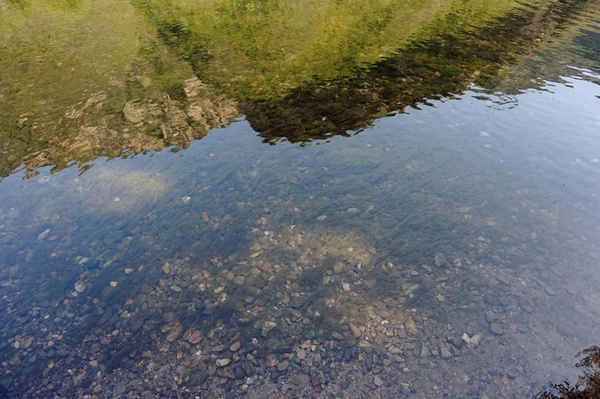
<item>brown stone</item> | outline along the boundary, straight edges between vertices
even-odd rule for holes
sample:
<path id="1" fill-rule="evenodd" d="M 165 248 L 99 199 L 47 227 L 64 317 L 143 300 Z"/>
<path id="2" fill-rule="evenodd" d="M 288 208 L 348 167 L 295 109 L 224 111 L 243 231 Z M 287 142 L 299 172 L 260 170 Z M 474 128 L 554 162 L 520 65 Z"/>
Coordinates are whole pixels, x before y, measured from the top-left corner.
<path id="1" fill-rule="evenodd" d="M 360 338 L 362 334 L 359 328 L 353 324 L 351 323 L 348 324 L 348 325 L 352 333 L 355 338 Z"/>
<path id="2" fill-rule="evenodd" d="M 237 341 L 231 345 L 229 349 L 230 349 L 231 352 L 235 352 L 239 350 L 241 346 L 241 343 L 238 341 Z"/>
<path id="3" fill-rule="evenodd" d="M 306 358 L 306 352 L 303 348 L 299 348 L 296 353 L 297 357 L 301 360 L 307 359 Z"/>
<path id="4" fill-rule="evenodd" d="M 320 381 L 318 377 L 313 375 L 314 376 L 311 376 L 310 380 L 313 387 L 316 392 L 321 392 L 322 389 Z"/>
<path id="5" fill-rule="evenodd" d="M 418 330 L 417 329 L 416 324 L 412 318 L 413 317 L 409 317 L 405 323 L 405 325 L 404 323 L 405 329 L 409 334 L 414 335 L 418 334 Z"/>
<path id="6" fill-rule="evenodd" d="M 194 345 L 197 344 L 203 339 L 203 335 L 201 331 L 197 330 L 193 332 L 192 333 L 188 340 L 189 343 Z"/>
<path id="7" fill-rule="evenodd" d="M 168 342 L 172 342 L 178 338 L 181 334 L 183 331 L 183 326 L 178 321 L 173 328 L 171 330 L 166 339 Z"/>
<path id="8" fill-rule="evenodd" d="M 279 364 L 279 359 L 278 361 L 277 355 L 273 354 L 268 354 L 265 359 L 265 365 L 266 363 L 267 367 L 271 367 L 275 366 Z"/>

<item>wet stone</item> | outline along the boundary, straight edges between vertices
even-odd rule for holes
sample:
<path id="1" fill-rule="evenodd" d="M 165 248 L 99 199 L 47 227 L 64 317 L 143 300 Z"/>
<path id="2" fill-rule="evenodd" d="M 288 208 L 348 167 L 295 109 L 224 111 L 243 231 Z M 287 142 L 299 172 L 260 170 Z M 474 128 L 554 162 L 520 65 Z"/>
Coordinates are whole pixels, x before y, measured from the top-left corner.
<path id="1" fill-rule="evenodd" d="M 490 324 L 489 329 L 492 334 L 498 335 L 502 335 L 504 332 L 502 327 L 499 323 L 495 323 L 495 322 Z"/>
<path id="2" fill-rule="evenodd" d="M 446 347 L 442 347 L 440 351 L 442 358 L 447 359 L 451 357 L 452 355 L 450 351 Z"/>
<path id="3" fill-rule="evenodd" d="M 47 229 L 38 235 L 37 240 L 40 241 L 41 241 L 47 237 L 50 232 L 50 229 Z"/>
<path id="4" fill-rule="evenodd" d="M 194 345 L 199 343 L 202 340 L 203 336 L 202 332 L 197 330 L 193 332 L 192 333 L 188 339 L 188 341 L 189 343 Z"/>
<path id="5" fill-rule="evenodd" d="M 418 332 L 416 325 L 414 321 L 410 316 L 405 323 L 405 329 L 409 334 L 416 335 Z"/>
<path id="6" fill-rule="evenodd" d="M 261 333 L 263 337 L 266 337 L 269 333 L 272 330 L 276 327 L 277 323 L 270 321 L 265 321 L 262 326 L 262 331 Z"/>
<path id="7" fill-rule="evenodd" d="M 74 288 L 78 293 L 82 293 L 86 288 L 86 286 L 85 282 L 81 281 L 77 281 L 75 284 Z"/>
<path id="8" fill-rule="evenodd" d="M 436 253 L 434 258 L 435 264 L 438 268 L 439 267 L 443 266 L 446 262 L 446 258 L 444 254 L 440 252 L 439 252 L 437 253 Z"/>
<path id="9" fill-rule="evenodd" d="M 304 349 L 300 348 L 301 349 L 298 349 L 296 353 L 297 357 L 301 360 L 304 360 L 306 357 L 306 351 Z"/>
<path id="10" fill-rule="evenodd" d="M 318 377 L 314 375 L 313 374 L 310 378 L 311 386 L 312 384 L 313 388 L 316 392 L 320 392 L 322 389 L 322 387 L 320 381 Z"/>
<path id="11" fill-rule="evenodd" d="M 279 372 L 283 372 L 287 370 L 289 366 L 289 362 L 288 360 L 284 360 L 277 365 L 277 369 Z"/>
<path id="12" fill-rule="evenodd" d="M 526 324 L 521 323 L 517 323 L 516 328 L 517 326 L 517 331 L 520 333 L 526 334 L 529 333 L 529 329 Z"/>
<path id="13" fill-rule="evenodd" d="M 449 341 L 452 345 L 458 349 L 462 348 L 464 345 L 464 340 L 457 336 L 455 336 L 450 339 L 449 340 Z"/>
<path id="14" fill-rule="evenodd" d="M 353 324 L 351 323 L 348 324 L 348 325 L 352 333 L 355 338 L 360 338 L 362 334 L 359 328 Z"/>
<path id="15" fill-rule="evenodd" d="M 494 323 L 496 320 L 497 322 L 497 317 L 495 313 L 494 312 L 490 310 L 491 311 L 487 311 L 485 315 L 485 318 L 488 323 Z"/>
<path id="16" fill-rule="evenodd" d="M 183 326 L 178 321 L 167 336 L 166 340 L 169 342 L 173 342 L 175 340 L 180 336 L 183 331 Z"/>
<path id="17" fill-rule="evenodd" d="M 421 347 L 417 346 L 418 347 L 413 348 L 412 352 L 414 357 L 420 357 L 421 353 Z"/>
<path id="18" fill-rule="evenodd" d="M 307 300 L 301 297 L 293 297 L 290 301 L 288 306 L 294 309 L 300 309 L 305 303 L 306 301 Z"/>
<path id="19" fill-rule="evenodd" d="M 365 364 L 368 371 L 371 371 L 373 367 L 374 362 L 373 361 L 373 356 L 367 356 L 365 360 Z"/>
<path id="20" fill-rule="evenodd" d="M 351 349 L 347 348 L 344 352 L 343 359 L 347 362 L 351 360 L 353 356 Z"/>
<path id="21" fill-rule="evenodd" d="M 239 367 L 236 367 L 234 370 L 234 375 L 236 379 L 240 380 L 245 378 L 246 376 L 246 372 L 243 368 Z"/>
<path id="22" fill-rule="evenodd" d="M 362 350 L 368 353 L 369 353 L 373 350 L 373 346 L 367 341 L 363 340 L 361 340 L 357 343 L 357 347 Z"/>
<path id="23" fill-rule="evenodd" d="M 205 381 L 209 378 L 209 374 L 205 372 L 200 370 L 197 370 L 191 373 L 190 376 L 189 381 L 191 385 L 196 385 L 196 386 L 204 384 Z"/>
<path id="24" fill-rule="evenodd" d="M 524 312 L 525 310 L 525 312 L 530 314 L 531 313 L 535 310 L 534 309 L 532 306 L 528 305 L 524 305 L 521 307 Z"/>
<path id="25" fill-rule="evenodd" d="M 393 346 L 388 349 L 388 350 L 390 353 L 395 355 L 397 354 L 401 354 L 402 352 L 403 351 L 399 348 L 395 346 Z"/>
<path id="26" fill-rule="evenodd" d="M 265 363 L 267 367 L 272 367 L 278 365 L 279 361 L 276 354 L 270 354 L 265 357 Z"/>

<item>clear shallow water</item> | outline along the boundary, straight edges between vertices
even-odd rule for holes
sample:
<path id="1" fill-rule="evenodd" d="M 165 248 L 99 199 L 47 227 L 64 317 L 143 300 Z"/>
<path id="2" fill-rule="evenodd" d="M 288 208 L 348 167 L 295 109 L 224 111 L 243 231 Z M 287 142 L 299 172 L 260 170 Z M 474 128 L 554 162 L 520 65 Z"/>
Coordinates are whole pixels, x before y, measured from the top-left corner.
<path id="1" fill-rule="evenodd" d="M 111 397 L 132 391 L 134 396 L 250 395 L 267 398 L 277 390 L 292 397 L 332 394 L 343 397 L 529 397 L 553 382 L 575 377 L 575 353 L 598 342 L 598 313 L 599 163 L 598 64 L 570 53 L 572 28 L 483 87 L 475 86 L 451 100 L 429 100 L 430 105 L 380 118 L 353 137 L 332 136 L 328 143 L 266 145 L 243 116 L 176 151 L 151 151 L 121 158 L 92 157 L 81 170 L 71 167 L 51 173 L 52 165 L 36 168 L 37 175 L 22 171 L 6 176 L 0 184 L 0 267 L 2 319 L 0 346 L 3 385 L 10 396 Z"/>

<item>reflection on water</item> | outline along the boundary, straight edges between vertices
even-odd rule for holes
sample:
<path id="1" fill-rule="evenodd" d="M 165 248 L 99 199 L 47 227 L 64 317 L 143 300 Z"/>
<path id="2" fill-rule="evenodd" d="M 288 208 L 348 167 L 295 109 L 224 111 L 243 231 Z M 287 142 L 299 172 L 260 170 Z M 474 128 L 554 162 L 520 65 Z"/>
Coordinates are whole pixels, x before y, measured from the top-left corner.
<path id="1" fill-rule="evenodd" d="M 24 166 L 30 177 L 40 167 L 51 165 L 57 171 L 75 164 L 84 171 L 97 156 L 112 158 L 173 147 L 186 148 L 190 141 L 204 137 L 208 131 L 242 114 L 265 141 L 273 144 L 283 140 L 296 143 L 327 140 L 336 135 L 350 136 L 369 126 L 377 118 L 427 104 L 429 100 L 458 96 L 472 83 L 493 87 L 493 78 L 518 55 L 526 53 L 556 29 L 577 22 L 590 6 L 580 1 L 526 7 L 509 1 L 478 3 L 449 2 L 394 5 L 381 1 L 369 6 L 322 3 L 302 7 L 265 3 L 190 4 L 186 1 L 163 2 L 141 1 L 114 5 L 98 0 L 68 4 L 39 2 L 4 4 L 1 17 L 2 54 L 0 98 L 3 102 L 3 117 L 0 122 L 3 146 L 0 162 L 2 178 Z M 538 83 L 523 79 L 517 89 L 535 88 Z M 556 81 L 557 68 L 544 72 L 543 77 Z"/>
<path id="2" fill-rule="evenodd" d="M 117 2 L 114 11 L 101 1 L 73 2 L 70 8 L 23 2 L 2 3 L 2 34 L 11 36 L 0 52 L 19 55 L 2 62 L 3 71 L 18 71 L 0 81 L 6 113 L 0 120 L 4 148 L 0 191 L 0 396 L 17 397 L 276 397 L 469 397 L 506 398 L 531 396 L 555 382 L 576 377 L 572 358 L 580 349 L 597 344 L 600 296 L 598 289 L 598 125 L 599 67 L 591 49 L 582 54 L 575 42 L 594 43 L 596 5 L 583 3 L 513 8 L 511 3 L 472 6 L 466 13 L 461 4 L 411 5 L 415 23 L 398 30 L 407 15 L 381 1 L 368 11 L 353 3 L 333 14 L 329 3 L 319 3 L 308 21 L 305 10 L 265 1 L 198 6 L 183 0 L 171 3 Z M 90 72 L 58 80 L 63 65 L 84 69 L 90 48 L 98 52 L 99 63 Z M 39 45 L 45 25 L 58 26 L 54 53 Z M 328 145 L 263 145 L 283 138 L 297 143 L 328 139 Z M 289 26 L 305 41 L 282 36 L 286 51 L 273 48 Z M 94 32 L 105 33 L 111 46 L 96 48 Z M 376 14 L 384 16 L 373 36 L 366 35 Z M 114 30 L 112 12 L 123 14 L 123 26 Z M 69 88 L 55 104 L 50 101 L 59 86 Z M 335 134 L 361 129 L 361 133 L 347 140 Z M 542 41 L 550 31 L 559 34 L 551 44 Z M 533 45 L 542 46 L 526 57 L 516 58 Z M 396 44 L 385 51 L 381 49 L 388 39 Z M 336 51 L 320 52 L 323 42 Z M 306 27 L 321 26 L 312 36 Z M 473 17 L 472 26 L 459 23 Z M 348 64 L 336 62 L 346 54 Z"/>
<path id="3" fill-rule="evenodd" d="M 581 373 L 576 384 L 572 385 L 567 382 L 552 384 L 550 389 L 539 393 L 534 397 L 537 399 L 547 399 L 596 397 L 600 395 L 600 382 L 597 377 L 600 364 L 600 348 L 596 346 L 585 349 L 576 356 L 584 357 L 581 361 L 577 363 L 577 367 L 582 367 Z"/>

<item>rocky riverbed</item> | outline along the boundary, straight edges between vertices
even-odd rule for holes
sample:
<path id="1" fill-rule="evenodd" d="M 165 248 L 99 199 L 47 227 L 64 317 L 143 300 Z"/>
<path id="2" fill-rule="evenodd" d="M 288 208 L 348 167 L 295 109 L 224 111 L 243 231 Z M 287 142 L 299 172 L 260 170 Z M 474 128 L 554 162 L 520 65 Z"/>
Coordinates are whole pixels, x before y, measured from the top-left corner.
<path id="1" fill-rule="evenodd" d="M 569 286 L 564 293 L 553 288 L 549 281 L 535 281 L 489 264 L 452 251 L 435 253 L 428 264 L 410 265 L 382 255 L 354 234 L 341 235 L 324 227 L 276 226 L 266 216 L 247 232 L 248 247 L 225 258 L 214 256 L 203 260 L 193 252 L 153 264 L 124 264 L 118 252 L 109 259 L 74 257 L 79 265 L 95 262 L 98 266 L 86 270 L 59 293 L 64 278 L 55 273 L 27 276 L 16 266 L 2 272 L 3 321 L 0 338 L 2 385 L 10 397 L 86 398 L 131 397 L 185 397 L 220 398 L 313 397 L 508 398 L 532 395 L 549 383 L 569 377 L 578 340 L 569 326 L 553 325 L 546 307 L 558 297 L 575 295 L 583 305 L 599 301 L 597 293 L 584 294 Z M 472 244 L 483 250 L 490 242 L 475 236 Z M 43 231 L 37 238 L 53 244 L 53 233 Z M 207 226 L 220 223 L 215 216 L 201 215 Z M 121 251 L 127 251 L 136 239 L 132 237 L 121 242 Z M 35 294 L 30 290 L 33 280 L 39 288 Z"/>

